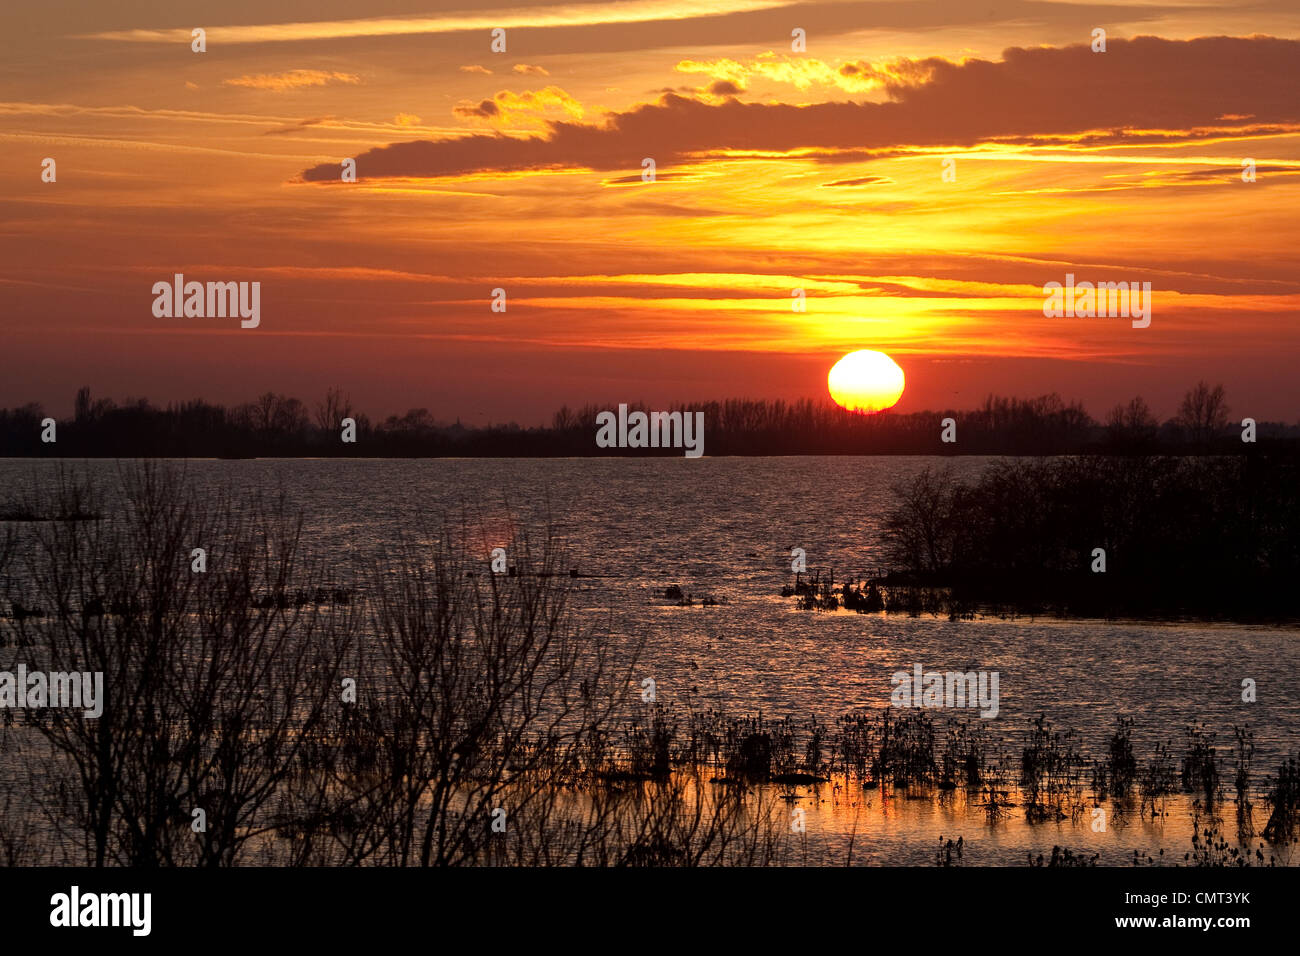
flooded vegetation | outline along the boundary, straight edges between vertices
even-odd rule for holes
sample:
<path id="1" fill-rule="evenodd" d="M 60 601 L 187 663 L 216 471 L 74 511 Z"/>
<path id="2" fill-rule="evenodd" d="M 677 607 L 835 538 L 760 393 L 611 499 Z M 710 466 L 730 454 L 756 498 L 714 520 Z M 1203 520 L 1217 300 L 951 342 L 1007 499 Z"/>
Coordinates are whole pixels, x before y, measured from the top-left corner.
<path id="1" fill-rule="evenodd" d="M 356 568 L 314 558 L 283 498 L 200 495 L 169 465 L 122 465 L 113 508 L 78 473 L 66 471 L 39 507 L 51 515 L 94 506 L 107 518 L 6 524 L 0 532 L 0 667 L 14 692 L 14 673 L 103 674 L 102 714 L 94 719 L 28 692 L 27 707 L 0 708 L 0 859 L 9 864 L 176 865 L 757 865 L 870 863 L 1088 865 L 1094 864 L 1265 865 L 1289 863 L 1300 820 L 1300 764 L 1292 753 L 1278 765 L 1258 766 L 1253 729 L 1242 723 L 1226 743 L 1202 725 L 1144 748 L 1130 716 L 1117 716 L 1100 749 L 1044 715 L 1001 720 L 999 733 L 974 713 L 911 708 L 806 709 L 802 714 L 745 713 L 645 678 L 646 640 L 615 619 L 575 613 L 572 560 L 556 538 L 509 540 L 510 572 L 492 573 L 482 524 L 440 518 Z M 837 596 L 816 573 L 793 587 L 792 598 L 813 603 Z M 889 603 L 873 585 L 844 586 L 839 599 Z M 658 600 L 686 608 L 690 592 L 673 586 Z"/>
<path id="2" fill-rule="evenodd" d="M 973 479 L 957 477 L 950 468 L 929 467 L 894 488 L 896 500 L 884 530 L 892 573 L 881 582 L 904 596 L 883 606 L 910 604 L 960 617 L 978 608 L 1001 612 L 1099 617 L 1134 616 L 1244 620 L 1300 619 L 1300 597 L 1292 584 L 1300 573 L 1300 459 L 1289 455 L 1245 455 L 1231 458 L 1101 457 L 996 460 Z"/>

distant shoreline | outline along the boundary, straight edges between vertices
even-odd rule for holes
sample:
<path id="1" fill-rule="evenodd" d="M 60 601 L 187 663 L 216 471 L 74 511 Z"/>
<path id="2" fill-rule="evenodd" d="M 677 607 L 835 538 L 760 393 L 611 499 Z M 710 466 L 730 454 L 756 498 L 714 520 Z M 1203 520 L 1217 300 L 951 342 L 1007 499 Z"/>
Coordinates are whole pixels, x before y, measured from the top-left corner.
<path id="1" fill-rule="evenodd" d="M 599 405 L 559 409 L 548 426 L 523 427 L 512 423 L 478 427 L 442 421 L 424 407 L 373 421 L 336 388 L 313 408 L 294 397 L 267 392 L 253 402 L 227 407 L 196 400 L 160 408 L 142 399 L 120 406 L 108 398 L 92 401 L 87 387 L 78 392 L 72 418 L 55 419 L 37 403 L 0 411 L 0 458 L 67 458 L 201 458 L 227 460 L 273 458 L 571 458 L 863 456 L 1234 455 L 1267 451 L 1300 455 L 1300 425 L 1231 415 L 1222 389 L 1202 382 L 1188 392 L 1177 415 L 1161 423 L 1140 397 L 1116 406 L 1099 422 L 1080 405 L 1053 394 L 1026 399 L 990 395 L 977 408 L 863 415 L 822 400 L 797 401 L 736 399 L 671 404 L 666 410 L 650 410 L 642 403 L 619 403 L 629 420 L 647 411 L 661 426 L 619 436 L 618 444 L 602 443 L 600 421 L 613 413 Z M 700 424 L 698 441 L 683 454 L 682 442 L 666 440 L 664 419 L 688 415 Z"/>
<path id="2" fill-rule="evenodd" d="M 231 462 L 248 461 L 324 461 L 343 460 L 366 461 L 411 460 L 594 460 L 684 459 L 679 450 L 655 449 L 646 453 L 600 450 L 587 454 L 520 454 L 504 450 L 471 454 L 451 451 L 444 453 L 373 453 L 363 449 L 327 453 L 322 449 L 310 453 L 237 456 L 195 453 L 76 452 L 60 448 L 57 453 L 45 455 L 8 453 L 0 450 L 0 460 L 16 461 L 152 460 Z M 884 450 L 862 451 L 827 450 L 819 451 L 707 453 L 700 457 L 713 459 L 834 458 L 1039 458 L 1076 457 L 1142 458 L 1151 457 L 1174 458 L 1281 456 L 1300 457 L 1300 441 L 1289 440 L 1261 448 L 1226 445 L 1208 448 L 1159 448 L 1146 452 L 1113 450 L 1102 447 L 1091 447 L 1074 450 L 1031 451 L 965 450 Z"/>

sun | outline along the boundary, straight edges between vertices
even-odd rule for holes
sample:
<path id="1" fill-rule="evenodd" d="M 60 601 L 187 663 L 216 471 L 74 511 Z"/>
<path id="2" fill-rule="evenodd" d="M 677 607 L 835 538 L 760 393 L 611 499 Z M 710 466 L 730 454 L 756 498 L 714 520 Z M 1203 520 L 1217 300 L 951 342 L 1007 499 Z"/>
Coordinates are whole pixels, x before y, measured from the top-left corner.
<path id="1" fill-rule="evenodd" d="M 835 402 L 848 410 L 868 413 L 880 411 L 895 405 L 904 391 L 904 372 L 886 353 L 872 350 L 859 350 L 844 355 L 831 369 L 828 375 L 828 391 Z"/>

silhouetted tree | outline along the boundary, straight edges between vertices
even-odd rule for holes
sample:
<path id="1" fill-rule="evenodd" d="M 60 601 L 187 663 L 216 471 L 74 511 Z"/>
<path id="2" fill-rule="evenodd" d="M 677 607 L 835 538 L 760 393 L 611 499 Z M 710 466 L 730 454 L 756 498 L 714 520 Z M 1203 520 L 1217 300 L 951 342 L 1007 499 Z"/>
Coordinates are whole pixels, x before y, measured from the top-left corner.
<path id="1" fill-rule="evenodd" d="M 1228 410 L 1224 387 L 1220 384 L 1212 387 L 1203 380 L 1185 394 L 1174 421 L 1187 432 L 1189 439 L 1197 443 L 1207 443 L 1227 426 Z"/>
<path id="2" fill-rule="evenodd" d="M 315 416 L 317 424 L 323 431 L 335 433 L 340 432 L 342 420 L 354 416 L 350 400 L 338 387 L 327 389 L 325 397 L 316 407 Z"/>
<path id="3" fill-rule="evenodd" d="M 1118 404 L 1108 413 L 1106 424 L 1108 441 L 1114 446 L 1124 449 L 1133 449 L 1146 446 L 1154 442 L 1159 429 L 1159 423 L 1142 397 L 1135 397 L 1125 404 Z"/>

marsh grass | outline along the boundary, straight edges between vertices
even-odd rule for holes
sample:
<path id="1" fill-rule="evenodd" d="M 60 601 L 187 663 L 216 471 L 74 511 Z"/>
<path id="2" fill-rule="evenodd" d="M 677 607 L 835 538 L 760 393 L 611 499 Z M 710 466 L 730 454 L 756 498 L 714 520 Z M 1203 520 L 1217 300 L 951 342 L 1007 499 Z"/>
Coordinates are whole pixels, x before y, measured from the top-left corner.
<path id="1" fill-rule="evenodd" d="M 1292 754 L 1281 764 L 1276 775 L 1270 782 L 1265 800 L 1269 813 L 1268 820 L 1261 834 L 1271 843 L 1289 843 L 1294 841 L 1300 828 L 1300 758 Z"/>
<path id="2" fill-rule="evenodd" d="M 1054 730 L 1050 721 L 1041 715 L 1029 721 L 1030 731 L 1028 744 L 1022 750 L 1020 785 L 1025 801 L 1025 818 L 1034 823 L 1077 817 L 1084 809 L 1082 771 L 1087 763 L 1077 749 L 1073 731 L 1059 732 Z"/>

